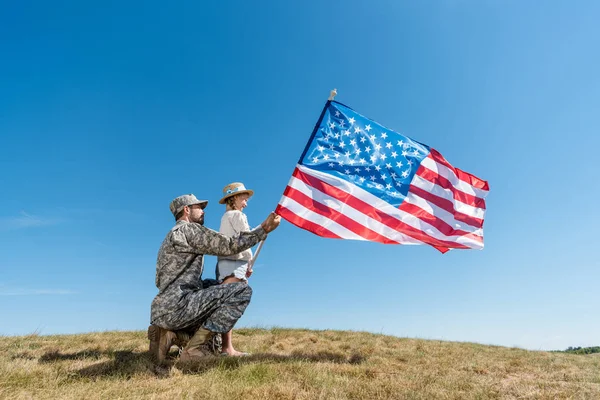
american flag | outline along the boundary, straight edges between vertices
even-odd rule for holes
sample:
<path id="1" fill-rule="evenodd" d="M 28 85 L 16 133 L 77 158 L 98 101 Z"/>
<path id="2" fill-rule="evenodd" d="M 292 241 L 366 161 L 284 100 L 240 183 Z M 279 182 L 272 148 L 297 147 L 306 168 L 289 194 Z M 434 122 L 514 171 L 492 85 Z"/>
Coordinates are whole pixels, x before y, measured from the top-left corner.
<path id="1" fill-rule="evenodd" d="M 372 241 L 390 244 L 429 244 L 443 253 L 451 248 L 468 249 L 482 249 L 485 202 L 489 189 L 488 183 L 451 165 L 436 150 L 389 129 L 359 114 L 350 108 L 335 101 L 328 101 L 320 117 L 279 203 L 276 212 L 289 222 L 323 237 Z"/>

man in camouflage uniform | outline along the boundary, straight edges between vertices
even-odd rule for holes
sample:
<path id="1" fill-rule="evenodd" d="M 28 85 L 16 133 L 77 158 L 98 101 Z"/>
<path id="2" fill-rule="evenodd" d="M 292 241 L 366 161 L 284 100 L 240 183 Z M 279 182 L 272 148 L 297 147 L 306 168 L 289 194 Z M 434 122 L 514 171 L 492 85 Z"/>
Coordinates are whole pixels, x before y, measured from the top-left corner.
<path id="1" fill-rule="evenodd" d="M 203 255 L 227 256 L 238 253 L 251 247 L 266 238 L 267 234 L 277 228 L 280 222 L 280 217 L 273 213 L 258 227 L 249 232 L 243 232 L 235 237 L 227 237 L 203 226 L 204 220 L 204 209 L 209 202 L 205 200 L 199 200 L 192 194 L 179 196 L 171 202 L 170 208 L 177 221 L 164 240 L 158 253 L 156 273 L 156 285 L 160 291 L 151 304 L 151 325 L 148 330 L 151 355 L 158 364 L 163 362 L 171 346 L 179 339 L 191 336 L 180 357 L 181 361 L 193 360 L 215 353 L 210 344 L 214 335 L 229 332 L 242 315 L 251 299 L 252 289 L 244 282 L 217 285 L 215 280 L 202 280 L 203 264 Z"/>

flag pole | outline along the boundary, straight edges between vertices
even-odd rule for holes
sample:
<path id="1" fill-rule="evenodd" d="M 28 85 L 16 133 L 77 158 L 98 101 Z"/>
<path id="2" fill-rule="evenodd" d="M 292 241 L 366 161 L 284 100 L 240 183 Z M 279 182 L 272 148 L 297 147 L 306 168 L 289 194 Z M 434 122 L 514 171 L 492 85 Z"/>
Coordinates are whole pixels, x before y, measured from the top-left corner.
<path id="1" fill-rule="evenodd" d="M 264 242 L 267 239 L 260 241 L 260 242 L 256 251 L 249 263 L 249 270 L 252 271 L 252 269 L 259 254 L 264 244 L 264 243 Z"/>

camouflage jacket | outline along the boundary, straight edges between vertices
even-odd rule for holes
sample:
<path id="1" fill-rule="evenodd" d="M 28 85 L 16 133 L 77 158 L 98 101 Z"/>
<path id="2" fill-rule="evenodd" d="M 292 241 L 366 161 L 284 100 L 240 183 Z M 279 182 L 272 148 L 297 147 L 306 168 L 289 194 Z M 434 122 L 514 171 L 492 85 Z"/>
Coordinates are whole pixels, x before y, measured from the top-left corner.
<path id="1" fill-rule="evenodd" d="M 242 232 L 238 236 L 228 237 L 199 224 L 185 221 L 178 221 L 165 238 L 158 252 L 155 282 L 159 292 L 152 302 L 151 309 L 151 322 L 166 328 L 178 329 L 176 321 L 172 321 L 174 315 L 177 315 L 179 310 L 186 307 L 186 294 L 190 291 L 201 289 L 208 285 L 201 280 L 203 269 L 203 255 L 227 256 L 238 253 L 251 247 L 266 238 L 267 234 L 260 226 L 249 232 Z"/>

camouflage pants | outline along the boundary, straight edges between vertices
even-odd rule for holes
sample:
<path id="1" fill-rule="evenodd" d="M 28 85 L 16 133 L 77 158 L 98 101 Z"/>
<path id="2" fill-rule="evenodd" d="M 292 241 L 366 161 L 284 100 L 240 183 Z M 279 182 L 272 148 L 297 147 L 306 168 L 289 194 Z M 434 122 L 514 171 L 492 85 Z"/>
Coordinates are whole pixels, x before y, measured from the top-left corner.
<path id="1" fill-rule="evenodd" d="M 176 312 L 163 316 L 161 325 L 167 326 L 172 330 L 179 330 L 194 331 L 201 327 L 215 333 L 225 333 L 232 329 L 235 324 L 242 315 L 250 302 L 253 290 L 244 282 L 217 285 L 185 292 L 179 302 L 182 306 Z"/>

